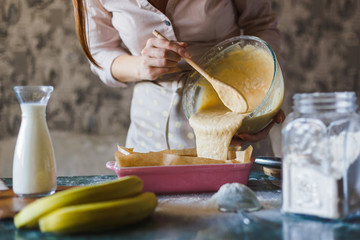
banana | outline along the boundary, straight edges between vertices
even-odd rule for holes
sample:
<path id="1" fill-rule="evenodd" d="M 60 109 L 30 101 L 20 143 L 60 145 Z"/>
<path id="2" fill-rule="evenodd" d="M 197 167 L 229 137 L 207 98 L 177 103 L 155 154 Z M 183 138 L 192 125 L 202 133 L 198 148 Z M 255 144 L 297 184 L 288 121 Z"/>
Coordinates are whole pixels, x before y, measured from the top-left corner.
<path id="1" fill-rule="evenodd" d="M 116 200 L 101 202 L 85 204 L 61 208 L 41 218 L 39 222 L 41 232 L 49 232 L 61 234 L 77 233 L 82 232 L 93 232 L 111 229 L 138 222 L 149 216 L 154 210 L 157 204 L 157 199 L 154 193 L 146 192 L 133 197 Z"/>
<path id="2" fill-rule="evenodd" d="M 71 188 L 37 200 L 28 205 L 17 214 L 14 218 L 14 223 L 17 228 L 34 228 L 38 227 L 38 220 L 43 216 L 59 208 L 80 204 L 89 203 L 112 200 L 136 195 L 141 193 L 143 184 L 142 180 L 135 176 L 128 176 L 116 180 L 98 184 Z"/>

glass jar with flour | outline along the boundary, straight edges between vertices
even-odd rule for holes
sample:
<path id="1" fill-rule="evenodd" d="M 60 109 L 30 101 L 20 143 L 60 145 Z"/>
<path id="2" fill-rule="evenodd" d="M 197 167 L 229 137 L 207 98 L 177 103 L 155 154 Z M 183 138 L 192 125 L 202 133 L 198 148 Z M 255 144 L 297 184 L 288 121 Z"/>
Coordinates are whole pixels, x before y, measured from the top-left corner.
<path id="1" fill-rule="evenodd" d="M 336 92 L 332 93 L 313 93 L 295 94 L 293 98 L 293 111 L 287 118 L 282 130 L 283 142 L 283 196 L 282 211 L 286 213 L 293 213 L 309 215 L 329 219 L 343 219 L 360 209 L 360 122 L 357 113 L 356 96 L 354 92 Z"/>

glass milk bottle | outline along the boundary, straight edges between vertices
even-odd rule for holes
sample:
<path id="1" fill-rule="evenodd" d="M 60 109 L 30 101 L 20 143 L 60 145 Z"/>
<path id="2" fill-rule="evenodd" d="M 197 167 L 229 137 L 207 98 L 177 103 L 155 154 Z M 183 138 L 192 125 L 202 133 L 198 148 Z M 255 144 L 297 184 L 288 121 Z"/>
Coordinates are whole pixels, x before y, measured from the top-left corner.
<path id="1" fill-rule="evenodd" d="M 352 126 L 352 119 L 356 119 L 357 113 L 356 96 L 354 92 L 336 92 L 332 93 L 313 93 L 295 94 L 293 98 L 294 102 L 293 111 L 288 117 L 282 129 L 283 143 L 283 180 L 282 185 L 283 193 L 282 211 L 288 213 L 295 213 L 330 219 L 343 219 L 358 209 L 360 204 L 359 181 L 360 171 L 359 164 L 360 142 L 360 130 Z M 354 204 L 349 205 L 350 199 Z"/>
<path id="2" fill-rule="evenodd" d="M 56 166 L 53 148 L 45 116 L 46 107 L 52 91 L 54 87 L 48 86 L 15 86 L 14 90 L 20 103 L 22 118 L 15 149 L 13 163 L 13 190 L 15 194 L 25 197 L 37 197 L 49 195 L 55 192 L 56 186 Z"/>

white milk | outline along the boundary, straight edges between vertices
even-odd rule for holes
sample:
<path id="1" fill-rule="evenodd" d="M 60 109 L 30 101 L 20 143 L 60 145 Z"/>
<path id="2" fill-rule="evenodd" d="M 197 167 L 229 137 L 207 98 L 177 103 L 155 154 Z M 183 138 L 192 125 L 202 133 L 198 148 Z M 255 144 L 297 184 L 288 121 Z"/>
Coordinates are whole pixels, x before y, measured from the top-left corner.
<path id="1" fill-rule="evenodd" d="M 13 162 L 13 189 L 16 194 L 26 196 L 38 196 L 51 194 L 56 190 L 56 168 L 53 148 L 48 129 L 45 117 L 46 104 L 30 103 L 21 103 L 22 116 L 22 120 L 16 144 Z"/>

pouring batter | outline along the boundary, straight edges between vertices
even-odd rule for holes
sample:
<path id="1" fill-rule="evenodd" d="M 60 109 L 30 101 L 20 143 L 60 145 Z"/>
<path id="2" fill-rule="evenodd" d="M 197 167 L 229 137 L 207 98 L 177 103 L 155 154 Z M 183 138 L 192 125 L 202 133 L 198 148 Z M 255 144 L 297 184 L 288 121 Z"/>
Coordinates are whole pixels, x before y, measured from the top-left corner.
<path id="1" fill-rule="evenodd" d="M 263 49 L 247 44 L 244 48 L 236 46 L 225 52 L 210 65 L 209 69 L 214 76 L 232 86 L 240 92 L 246 99 L 248 106 L 248 111 L 241 113 L 234 112 L 226 108 L 208 84 L 205 88 L 201 104 L 199 111 L 190 117 L 190 125 L 194 130 L 196 138 L 197 152 L 198 156 L 216 159 L 227 159 L 228 148 L 233 137 L 242 124 L 243 119 L 249 115 L 261 103 L 268 91 L 272 82 L 274 73 L 274 65 L 272 56 Z M 272 110 L 277 112 L 280 104 Z"/>

